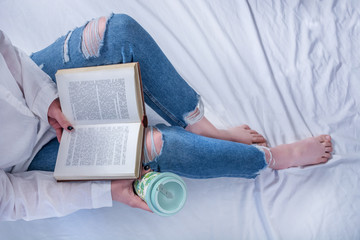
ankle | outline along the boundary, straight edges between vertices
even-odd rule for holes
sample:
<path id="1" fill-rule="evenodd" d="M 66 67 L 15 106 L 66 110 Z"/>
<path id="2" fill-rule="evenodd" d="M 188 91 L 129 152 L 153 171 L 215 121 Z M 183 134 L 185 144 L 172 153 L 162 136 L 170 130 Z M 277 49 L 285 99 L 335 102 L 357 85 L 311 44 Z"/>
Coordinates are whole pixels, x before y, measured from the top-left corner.
<path id="1" fill-rule="evenodd" d="M 193 133 L 203 136 L 208 137 L 220 139 L 225 139 L 222 137 L 227 136 L 225 130 L 221 130 L 217 129 L 214 125 L 212 125 L 204 116 L 200 121 L 193 124 L 189 124 L 185 129 L 186 130 Z"/>
<path id="2" fill-rule="evenodd" d="M 271 148 L 272 153 L 274 158 L 276 158 L 277 162 L 275 167 L 272 168 L 275 169 L 280 170 L 282 169 L 286 169 L 292 167 L 296 167 L 295 161 L 297 153 L 294 150 L 291 145 L 292 144 L 284 144 Z"/>
<path id="3" fill-rule="evenodd" d="M 276 169 L 276 162 L 275 158 L 272 153 L 270 148 L 265 147 L 261 147 L 261 148 L 263 151 L 265 155 L 265 159 L 267 163 L 270 168 Z"/>
<path id="4" fill-rule="evenodd" d="M 229 141 L 234 141 L 236 140 L 231 133 L 232 132 L 228 129 L 216 129 L 216 131 L 218 136 L 217 138 Z"/>

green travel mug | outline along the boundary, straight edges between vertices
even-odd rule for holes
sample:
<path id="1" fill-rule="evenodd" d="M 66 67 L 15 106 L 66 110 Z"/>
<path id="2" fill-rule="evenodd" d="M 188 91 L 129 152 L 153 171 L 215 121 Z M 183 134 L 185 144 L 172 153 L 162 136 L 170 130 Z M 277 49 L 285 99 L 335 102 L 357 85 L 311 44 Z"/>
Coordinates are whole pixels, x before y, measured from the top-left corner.
<path id="1" fill-rule="evenodd" d="M 144 200 L 152 211 L 157 214 L 161 216 L 170 216 L 175 214 L 181 210 L 185 203 L 187 194 L 186 191 L 186 186 L 184 182 L 178 175 L 171 173 L 167 172 L 163 173 L 155 172 L 147 172 L 141 179 L 134 181 L 134 187 L 135 191 L 140 198 Z"/>

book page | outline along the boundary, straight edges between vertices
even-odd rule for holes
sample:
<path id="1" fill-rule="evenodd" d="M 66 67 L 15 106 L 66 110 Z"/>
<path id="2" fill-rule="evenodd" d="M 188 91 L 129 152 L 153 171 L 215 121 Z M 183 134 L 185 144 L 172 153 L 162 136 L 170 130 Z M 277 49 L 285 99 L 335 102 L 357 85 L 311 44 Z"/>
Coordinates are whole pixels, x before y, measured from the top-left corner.
<path id="1" fill-rule="evenodd" d="M 136 169 L 136 156 L 138 137 L 140 127 L 140 123 L 130 123 L 128 124 L 89 125 L 78 126 L 74 132 L 69 133 L 64 131 L 61 142 L 55 172 L 55 176 L 75 176 L 81 179 L 95 179 L 97 175 L 104 180 L 108 176 L 133 176 Z"/>
<path id="2" fill-rule="evenodd" d="M 68 70 L 63 73 L 56 75 L 62 109 L 65 115 L 74 125 L 81 124 L 99 124 L 123 122 L 139 122 L 138 108 L 136 103 L 134 75 L 134 67 L 118 68 L 112 68 L 104 70 L 99 67 L 100 70 L 82 71 L 77 72 Z"/>

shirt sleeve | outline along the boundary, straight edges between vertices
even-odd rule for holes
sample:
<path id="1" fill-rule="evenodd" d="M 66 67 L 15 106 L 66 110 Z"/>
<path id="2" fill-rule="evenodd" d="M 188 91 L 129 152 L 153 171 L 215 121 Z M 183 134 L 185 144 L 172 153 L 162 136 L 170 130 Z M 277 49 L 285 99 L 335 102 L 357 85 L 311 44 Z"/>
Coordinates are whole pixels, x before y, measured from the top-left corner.
<path id="1" fill-rule="evenodd" d="M 33 113 L 44 121 L 48 122 L 47 115 L 48 109 L 53 100 L 58 97 L 56 85 L 47 74 L 40 69 L 30 58 L 26 53 L 12 45 L 11 41 L 7 37 L 3 32 L 0 32 L 0 37 L 2 54 L 8 64 L 8 67 L 12 75 L 22 92 L 26 103 L 29 108 Z"/>
<path id="2" fill-rule="evenodd" d="M 52 217 L 59 217 L 67 215 L 81 209 L 86 209 L 112 206 L 111 189 L 111 185 L 110 181 L 104 181 L 64 182 L 56 182 L 51 172 L 34 171 L 12 174 L 7 173 L 0 169 L 0 220 L 10 221 L 19 219 L 30 220 L 40 219 Z"/>
<path id="3" fill-rule="evenodd" d="M 35 171 L 11 173 L 7 173 L 2 169 L 0 169 L 0 220 L 15 220 L 19 219 L 30 220 L 63 216 L 81 209 L 85 209 L 112 206 L 111 189 L 111 184 L 109 181 L 97 182 L 93 181 L 75 182 L 64 182 L 60 183 L 55 180 L 52 172 Z M 56 85 L 26 54 L 14 47 L 4 34 L 0 31 L 0 53 L 3 59 L 2 63 L 8 68 L 8 78 L 13 79 L 7 82 L 2 79 L 5 85 L 14 91 L 5 93 L 10 95 L 5 96 L 7 100 L 11 97 L 16 97 L 16 102 L 24 108 L 24 115 L 29 110 L 46 123 L 48 108 L 51 103 L 57 96 Z M 28 125 L 33 128 L 33 138 L 29 137 L 29 143 L 22 142 L 12 136 L 6 139 L 16 139 L 7 145 L 12 147 L 16 144 L 21 144 L 33 148 L 29 144 L 36 140 L 37 136 L 36 122 Z M 29 154 L 27 152 L 19 163 L 17 158 L 7 164 L 4 154 L 0 155 L 0 163 L 4 164 L 8 167 L 12 164 L 17 164 L 27 160 Z M 27 114 L 28 118 L 24 117 L 25 124 L 34 114 Z M 19 136 L 23 138 L 20 132 Z M 6 136 L 2 135 L 4 139 Z"/>
<path id="4" fill-rule="evenodd" d="M 48 121 L 47 115 L 48 109 L 50 105 L 58 96 L 56 85 L 47 74 L 42 71 L 25 53 L 18 49 L 16 49 L 22 69 L 21 70 L 22 74 L 22 78 L 17 79 L 18 83 L 23 87 L 23 91 L 26 102 L 30 110 L 44 121 Z"/>

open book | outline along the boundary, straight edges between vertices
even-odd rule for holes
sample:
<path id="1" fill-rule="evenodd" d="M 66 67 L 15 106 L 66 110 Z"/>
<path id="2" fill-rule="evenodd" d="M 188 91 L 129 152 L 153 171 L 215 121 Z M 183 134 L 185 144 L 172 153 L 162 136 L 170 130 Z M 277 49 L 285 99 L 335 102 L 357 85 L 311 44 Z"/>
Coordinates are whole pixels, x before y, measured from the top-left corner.
<path id="1" fill-rule="evenodd" d="M 141 161 L 143 155 L 144 133 L 147 124 L 140 73 L 138 63 L 128 63 L 111 65 L 91 67 L 59 70 L 56 74 L 56 78 L 61 106 L 64 114 L 74 127 L 73 132 L 63 131 L 54 173 L 54 177 L 59 181 L 74 180 L 130 179 L 139 178 Z"/>

